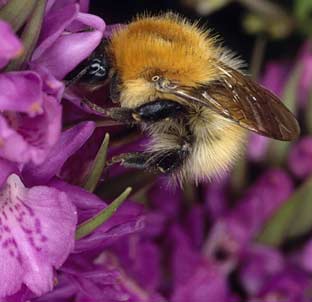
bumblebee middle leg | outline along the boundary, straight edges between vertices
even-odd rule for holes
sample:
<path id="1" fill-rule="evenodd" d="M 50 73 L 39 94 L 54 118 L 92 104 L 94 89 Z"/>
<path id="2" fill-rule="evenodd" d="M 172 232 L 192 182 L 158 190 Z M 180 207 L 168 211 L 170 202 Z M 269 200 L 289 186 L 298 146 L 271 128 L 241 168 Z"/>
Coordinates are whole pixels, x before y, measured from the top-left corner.
<path id="1" fill-rule="evenodd" d="M 165 150 L 145 152 L 125 153 L 115 157 L 113 157 L 110 164 L 119 163 L 124 166 L 130 168 L 135 168 L 144 169 L 148 170 L 152 172 L 160 172 L 166 174 L 173 172 L 181 166 L 182 166 L 184 162 L 190 153 L 190 147 L 189 143 L 186 143 L 179 148 Z"/>

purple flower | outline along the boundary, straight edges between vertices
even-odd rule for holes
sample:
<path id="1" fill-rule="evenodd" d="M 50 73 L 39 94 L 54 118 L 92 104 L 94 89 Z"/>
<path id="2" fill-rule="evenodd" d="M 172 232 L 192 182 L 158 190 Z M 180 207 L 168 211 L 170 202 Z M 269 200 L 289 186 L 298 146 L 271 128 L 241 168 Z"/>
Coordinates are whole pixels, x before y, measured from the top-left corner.
<path id="1" fill-rule="evenodd" d="M 308 302 L 312 300 L 309 296 L 309 290 L 311 286 L 311 280 L 307 274 L 297 269 L 288 266 L 288 268 L 270 278 L 268 278 L 261 291 L 257 296 L 258 297 L 248 300 L 251 302 L 270 302 L 274 301 L 295 302 Z"/>
<path id="2" fill-rule="evenodd" d="M 288 164 L 291 171 L 294 175 L 301 179 L 302 179 L 306 178 L 312 174 L 312 138 L 311 136 L 307 136 L 302 138 L 301 138 L 299 142 L 293 145 L 289 153 L 288 160 Z"/>
<path id="3" fill-rule="evenodd" d="M 49 182 L 55 175 L 59 175 L 61 169 L 68 158 L 74 154 L 89 138 L 93 132 L 95 128 L 95 124 L 92 122 L 86 122 L 77 125 L 63 132 L 60 138 L 50 151 L 47 157 L 47 160 L 40 165 L 32 163 L 26 164 L 23 170 L 22 174 L 26 181 L 28 185 L 40 184 L 44 184 Z"/>
<path id="4" fill-rule="evenodd" d="M 0 69 L 4 67 L 8 63 L 10 59 L 14 58 L 21 54 L 23 50 L 23 47 L 20 41 L 16 36 L 9 24 L 5 22 L 0 20 Z"/>
<path id="5" fill-rule="evenodd" d="M 0 154 L 1 157 L 15 162 L 21 163 L 32 162 L 38 164 L 44 161 L 51 147 L 55 144 L 59 137 L 61 129 L 61 107 L 55 98 L 45 94 L 39 89 L 35 96 L 32 92 L 24 93 L 22 89 L 27 85 L 33 85 L 36 90 L 36 83 L 41 86 L 41 81 L 35 73 L 31 72 L 19 73 L 13 74 L 5 74 L 0 75 L 0 86 L 7 81 L 11 81 L 12 85 L 9 89 L 8 94 L 0 94 L 0 101 L 3 97 L 4 102 L 11 100 L 7 107 L 16 108 L 20 103 L 20 111 L 4 111 L 0 117 L 0 139 L 1 143 Z M 27 108 L 27 102 L 32 103 Z M 29 113 L 24 114 L 24 111 L 29 110 Z M 31 102 L 31 98 L 35 99 L 35 102 Z M 25 80 L 30 82 L 25 84 Z M 20 100 L 24 100 L 24 105 Z M 37 100 L 36 96 L 40 96 Z"/>
<path id="6" fill-rule="evenodd" d="M 93 50 L 97 47 L 101 40 L 105 29 L 105 24 L 103 20 L 96 16 L 80 12 L 79 7 L 74 1 L 59 1 L 63 3 L 56 2 L 48 12 L 45 17 L 38 45 L 32 56 L 31 69 L 46 68 L 54 76 L 58 79 L 61 79 L 92 53 Z M 86 31 L 83 29 L 89 29 Z"/>
<path id="7" fill-rule="evenodd" d="M 0 209 L 0 239 L 1 243 L 0 268 L 0 278 L 2 281 L 0 285 L 0 297 L 12 295 L 21 289 L 23 283 L 36 295 L 41 295 L 53 289 L 54 275 L 53 269 L 61 266 L 73 248 L 74 244 L 74 235 L 76 223 L 76 211 L 69 198 L 65 193 L 53 188 L 41 186 L 26 188 L 16 174 L 11 174 L 1 186 L 0 197 L 1 208 Z"/>
<path id="8" fill-rule="evenodd" d="M 205 194 L 204 198 L 205 202 L 205 208 L 206 208 L 210 218 L 214 221 L 225 214 L 228 208 L 229 204 L 228 196 L 229 176 L 218 179 L 217 179 L 212 182 L 205 187 Z"/>
<path id="9" fill-rule="evenodd" d="M 212 301 L 225 302 L 229 300 L 229 290 L 227 286 L 226 278 L 220 269 L 214 264 L 200 255 L 192 246 L 190 240 L 184 233 L 179 226 L 173 226 L 171 230 L 170 237 L 171 249 L 172 251 L 171 260 L 173 279 L 173 285 L 171 301 L 176 302 L 189 302 L 187 301 L 199 302 Z"/>
<path id="10" fill-rule="evenodd" d="M 311 41 L 307 40 L 303 45 L 301 50 L 300 51 L 298 60 L 301 64 L 301 69 L 302 67 L 301 73 L 298 90 L 299 99 L 302 106 L 306 105 L 309 97 L 310 89 L 311 91 L 312 71 L 312 46 Z"/>
<path id="11" fill-rule="evenodd" d="M 240 266 L 240 279 L 244 287 L 247 291 L 249 295 L 257 295 L 263 287 L 267 280 L 273 276 L 283 271 L 286 266 L 286 262 L 282 254 L 278 250 L 266 246 L 256 245 L 251 245 L 244 251 L 241 257 Z"/>
<path id="12" fill-rule="evenodd" d="M 214 225 L 205 246 L 205 254 L 210 258 L 220 263 L 226 272 L 230 271 L 238 261 L 238 257 L 248 243 L 257 233 L 269 217 L 278 209 L 291 193 L 293 189 L 293 185 L 291 179 L 283 170 L 269 170 L 263 175 L 259 179 L 248 191 L 242 200 L 238 201 L 238 205 L 233 210 L 228 212 L 225 216 L 219 219 Z"/>

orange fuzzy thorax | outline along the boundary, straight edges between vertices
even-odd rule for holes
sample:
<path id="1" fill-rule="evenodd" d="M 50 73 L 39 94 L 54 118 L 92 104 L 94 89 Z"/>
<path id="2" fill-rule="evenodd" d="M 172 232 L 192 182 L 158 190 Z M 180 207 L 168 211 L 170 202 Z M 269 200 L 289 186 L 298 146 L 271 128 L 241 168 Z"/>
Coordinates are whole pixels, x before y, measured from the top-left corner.
<path id="1" fill-rule="evenodd" d="M 206 83 L 214 79 L 217 72 L 214 62 L 218 51 L 215 45 L 215 39 L 206 32 L 202 30 L 195 24 L 190 24 L 185 20 L 172 14 L 168 14 L 156 17 L 142 17 L 115 32 L 112 37 L 111 42 L 111 48 L 115 67 L 120 73 L 121 78 L 124 83 L 135 80 L 139 78 L 147 78 L 151 76 L 156 72 L 161 75 L 171 80 L 177 81 L 182 85 L 195 86 L 199 83 Z"/>

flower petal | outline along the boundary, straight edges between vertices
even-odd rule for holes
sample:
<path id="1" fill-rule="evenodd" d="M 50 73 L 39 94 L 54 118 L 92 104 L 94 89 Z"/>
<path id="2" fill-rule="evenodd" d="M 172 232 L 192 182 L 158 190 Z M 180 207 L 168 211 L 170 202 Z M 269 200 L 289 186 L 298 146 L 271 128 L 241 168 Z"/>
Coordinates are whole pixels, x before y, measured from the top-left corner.
<path id="1" fill-rule="evenodd" d="M 6 65 L 10 59 L 14 58 L 21 54 L 23 48 L 22 44 L 12 29 L 9 24 L 1 20 L 0 21 L 0 69 Z"/>
<path id="2" fill-rule="evenodd" d="M 42 81 L 38 74 L 32 71 L 22 71 L 20 72 L 14 72 L 4 73 L 0 74 L 0 110 L 5 111 L 15 111 L 28 113 L 30 116 L 34 116 L 43 112 L 41 107 L 43 102 Z"/>
<path id="3" fill-rule="evenodd" d="M 77 15 L 79 11 L 79 6 L 75 4 L 65 5 L 61 10 L 54 11 L 46 16 L 40 35 L 40 39 L 35 51 L 32 57 L 32 60 L 35 60 L 42 55 L 42 53 L 48 49 L 61 35 L 67 26 L 74 20 Z"/>
<path id="4" fill-rule="evenodd" d="M 45 112 L 32 118 L 24 114 L 12 112 L 5 114 L 6 118 L 0 115 L 0 140 L 1 144 L 0 151 L 0 156 L 9 160 L 20 163 L 25 163 L 29 161 L 39 164 L 45 160 L 46 156 L 50 149 L 57 141 L 60 134 L 61 126 L 61 105 L 52 97 L 45 95 L 43 97 L 44 101 L 43 108 Z"/>
<path id="5" fill-rule="evenodd" d="M 66 194 L 56 189 L 42 186 L 26 189 L 17 175 L 12 174 L 8 179 L 6 184 L 1 191 L 0 200 L 1 205 L 0 222 L 1 245 L 0 254 L 0 296 L 4 296 L 13 294 L 20 289 L 23 283 L 33 292 L 38 296 L 52 289 L 54 279 L 53 268 L 58 268 L 64 262 L 74 246 L 74 238 L 76 222 L 76 212 L 74 207 L 71 203 Z"/>
<path id="6" fill-rule="evenodd" d="M 288 164 L 291 171 L 294 175 L 301 179 L 302 179 L 306 178 L 312 174 L 312 136 L 308 136 L 301 138 L 300 141 L 292 146 L 289 155 L 288 160 Z"/>
<path id="7" fill-rule="evenodd" d="M 249 242 L 259 231 L 268 218 L 272 216 L 277 209 L 285 202 L 292 192 L 293 188 L 293 183 L 289 175 L 282 170 L 276 169 L 269 170 L 261 176 L 240 201 L 238 201 L 236 207 L 218 220 L 214 225 L 209 235 L 205 248 L 205 254 L 211 259 L 213 259 L 222 266 L 225 272 L 230 272 L 238 260 L 240 254 L 246 247 Z"/>
<path id="8" fill-rule="evenodd" d="M 46 68 L 58 79 L 62 79 L 83 60 L 88 57 L 101 41 L 105 27 L 104 21 L 100 18 L 93 15 L 82 13 L 78 13 L 75 20 L 82 24 L 85 27 L 90 27 L 94 29 L 92 31 L 72 33 L 64 35 L 60 35 L 56 41 L 48 48 L 45 47 L 51 43 L 46 42 L 45 46 L 40 48 L 37 52 L 35 51 L 33 55 L 33 61 L 30 63 L 33 69 L 36 65 L 40 65 Z M 54 40 L 60 29 L 59 29 L 55 34 Z"/>
<path id="9" fill-rule="evenodd" d="M 45 162 L 39 165 L 32 163 L 27 164 L 24 168 L 22 172 L 23 177 L 27 185 L 40 184 L 45 184 L 57 174 L 62 167 L 65 161 L 83 145 L 93 132 L 95 128 L 95 122 L 83 122 L 63 132 L 59 140 L 51 150 Z"/>

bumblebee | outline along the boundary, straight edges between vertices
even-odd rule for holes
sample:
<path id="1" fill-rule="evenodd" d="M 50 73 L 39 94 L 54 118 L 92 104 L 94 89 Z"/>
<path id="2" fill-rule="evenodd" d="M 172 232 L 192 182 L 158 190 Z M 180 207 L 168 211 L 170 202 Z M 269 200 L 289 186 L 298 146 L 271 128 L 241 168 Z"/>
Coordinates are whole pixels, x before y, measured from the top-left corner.
<path id="1" fill-rule="evenodd" d="M 141 128 L 150 138 L 150 143 L 144 152 L 140 152 L 123 154 L 112 159 L 113 163 L 119 163 L 124 166 L 150 170 L 172 175 L 180 181 L 191 179 L 197 182 L 227 170 L 241 153 L 246 143 L 248 130 L 276 139 L 286 141 L 296 139 L 300 132 L 298 124 L 294 116 L 280 101 L 275 95 L 241 72 L 241 62 L 234 57 L 231 52 L 220 46 L 216 38 L 196 24 L 191 23 L 179 16 L 170 13 L 157 16 L 143 16 L 128 24 L 117 29 L 108 40 L 103 41 L 93 55 L 72 72 L 69 78 L 69 83 L 76 82 L 103 85 L 109 81 L 111 99 L 120 106 L 107 109 L 100 108 L 86 100 L 84 104 L 112 119 L 127 124 L 139 124 Z"/>

